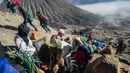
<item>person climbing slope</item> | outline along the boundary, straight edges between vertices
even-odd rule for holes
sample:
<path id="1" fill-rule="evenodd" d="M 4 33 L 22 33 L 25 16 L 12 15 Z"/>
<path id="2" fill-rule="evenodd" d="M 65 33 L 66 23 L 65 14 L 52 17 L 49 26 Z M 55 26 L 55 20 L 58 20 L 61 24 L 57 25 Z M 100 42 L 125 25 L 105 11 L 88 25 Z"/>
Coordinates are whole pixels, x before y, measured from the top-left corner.
<path id="1" fill-rule="evenodd" d="M 48 26 L 48 18 L 45 16 L 43 16 L 39 13 L 41 12 L 36 12 L 38 18 L 40 22 L 40 26 L 44 29 L 45 29 L 46 33 L 47 32 L 49 31 L 50 33 L 50 30 Z"/>
<path id="2" fill-rule="evenodd" d="M 38 31 L 38 30 L 34 24 L 32 23 L 33 21 L 31 18 L 30 14 L 28 12 L 23 6 L 19 5 L 18 4 L 18 9 L 20 14 L 23 16 L 24 20 L 23 24 L 24 23 L 25 25 L 28 21 L 29 22 L 31 26 L 36 30 L 34 31 Z"/>
<path id="3" fill-rule="evenodd" d="M 126 45 L 124 41 L 123 40 L 119 40 L 117 48 L 117 50 L 116 54 L 119 54 L 117 53 L 122 54 L 123 53 L 126 47 Z"/>
<path id="4" fill-rule="evenodd" d="M 6 0 L 7 4 L 6 6 L 8 10 L 9 9 L 10 9 L 12 13 L 16 13 L 16 7 L 15 9 L 16 4 L 15 3 L 8 0 Z"/>

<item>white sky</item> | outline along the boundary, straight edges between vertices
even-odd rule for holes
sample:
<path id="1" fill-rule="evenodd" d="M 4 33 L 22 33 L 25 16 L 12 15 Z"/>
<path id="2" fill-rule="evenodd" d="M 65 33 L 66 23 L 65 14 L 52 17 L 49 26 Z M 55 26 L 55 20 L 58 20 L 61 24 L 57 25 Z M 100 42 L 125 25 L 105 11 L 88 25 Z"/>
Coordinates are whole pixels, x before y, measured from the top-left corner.
<path id="1" fill-rule="evenodd" d="M 4 0 L 0 0 L 0 4 L 2 1 Z"/>
<path id="2" fill-rule="evenodd" d="M 118 14 L 116 13 L 121 14 L 129 14 L 130 12 L 130 1 L 117 1 L 113 2 L 101 3 L 98 3 L 94 4 L 82 5 L 77 6 L 85 10 L 89 11 L 93 13 L 104 15 L 111 14 Z"/>

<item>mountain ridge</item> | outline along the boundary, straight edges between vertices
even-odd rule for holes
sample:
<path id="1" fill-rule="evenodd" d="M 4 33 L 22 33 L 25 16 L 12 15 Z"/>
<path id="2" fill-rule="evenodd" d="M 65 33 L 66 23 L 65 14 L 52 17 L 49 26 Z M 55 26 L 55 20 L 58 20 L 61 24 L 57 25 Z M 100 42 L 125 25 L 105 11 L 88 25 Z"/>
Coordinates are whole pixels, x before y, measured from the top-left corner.
<path id="1" fill-rule="evenodd" d="M 68 2 L 63 0 L 53 0 L 55 1 L 49 0 L 30 0 L 32 1 L 28 0 L 21 0 L 23 6 L 28 10 L 32 17 L 36 17 L 36 11 L 40 11 L 40 13 L 45 15 L 48 16 L 50 24 L 53 24 L 56 26 L 58 24 L 60 24 L 65 23 L 63 24 L 74 25 L 81 26 L 85 27 L 83 26 L 89 27 L 94 26 L 100 23 L 100 16 L 93 14 L 87 11 L 81 9 L 77 7 L 76 7 Z M 55 23 L 53 22 L 58 23 L 56 24 L 54 24 Z M 0 9 L 2 9 L 1 7 Z"/>

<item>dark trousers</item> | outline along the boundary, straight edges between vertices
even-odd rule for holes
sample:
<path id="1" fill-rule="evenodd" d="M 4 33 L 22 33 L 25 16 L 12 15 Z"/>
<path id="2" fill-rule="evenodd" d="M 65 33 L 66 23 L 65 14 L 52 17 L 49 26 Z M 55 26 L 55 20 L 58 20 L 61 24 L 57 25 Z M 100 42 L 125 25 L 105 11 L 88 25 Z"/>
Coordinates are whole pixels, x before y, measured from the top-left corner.
<path id="1" fill-rule="evenodd" d="M 50 33 L 50 30 L 47 25 L 42 25 L 41 23 L 41 27 L 47 32 L 49 31 Z"/>
<path id="2" fill-rule="evenodd" d="M 10 8 L 10 9 L 12 13 L 16 13 L 16 9 L 14 8 Z"/>

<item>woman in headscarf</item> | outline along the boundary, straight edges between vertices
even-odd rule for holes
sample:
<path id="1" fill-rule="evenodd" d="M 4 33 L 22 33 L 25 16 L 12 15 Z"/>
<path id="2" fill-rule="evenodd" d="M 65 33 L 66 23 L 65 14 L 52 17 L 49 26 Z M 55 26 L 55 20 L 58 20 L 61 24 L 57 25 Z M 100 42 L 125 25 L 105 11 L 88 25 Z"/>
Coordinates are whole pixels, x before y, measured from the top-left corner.
<path id="1" fill-rule="evenodd" d="M 29 36 L 28 35 L 30 31 L 30 29 L 27 25 L 23 24 L 22 24 L 18 26 L 18 33 L 15 38 L 15 42 L 17 47 L 18 47 L 19 51 L 23 52 L 27 52 L 31 54 L 29 55 L 33 55 L 36 50 L 35 47 L 34 47 L 32 42 Z"/>

